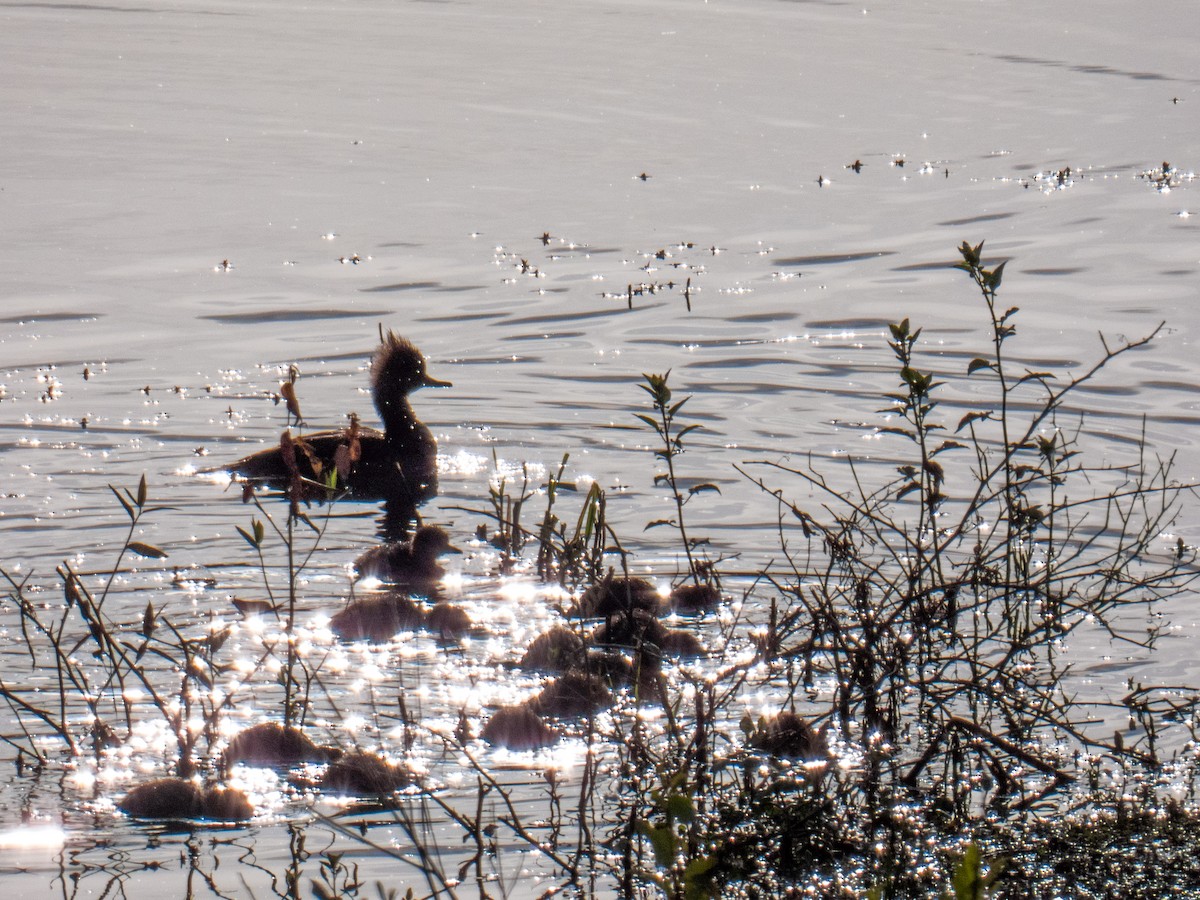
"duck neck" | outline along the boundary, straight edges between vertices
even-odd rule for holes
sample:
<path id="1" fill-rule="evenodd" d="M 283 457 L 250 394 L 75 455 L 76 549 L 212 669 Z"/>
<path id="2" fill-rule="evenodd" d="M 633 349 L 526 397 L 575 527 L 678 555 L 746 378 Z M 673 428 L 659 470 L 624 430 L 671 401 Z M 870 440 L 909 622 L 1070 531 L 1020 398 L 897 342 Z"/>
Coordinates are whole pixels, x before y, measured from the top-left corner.
<path id="1" fill-rule="evenodd" d="M 377 398 L 376 406 L 384 425 L 385 439 L 388 444 L 396 446 L 408 446 L 420 442 L 426 430 L 417 420 L 406 395 L 401 394 L 387 399 Z"/>

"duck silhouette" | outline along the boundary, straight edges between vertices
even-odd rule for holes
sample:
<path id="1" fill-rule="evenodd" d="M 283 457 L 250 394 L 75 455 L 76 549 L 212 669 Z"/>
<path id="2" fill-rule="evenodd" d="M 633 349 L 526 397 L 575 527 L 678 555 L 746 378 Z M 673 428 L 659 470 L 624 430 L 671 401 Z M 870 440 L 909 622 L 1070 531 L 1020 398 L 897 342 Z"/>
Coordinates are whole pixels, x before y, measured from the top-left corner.
<path id="1" fill-rule="evenodd" d="M 378 545 L 360 555 L 354 564 L 359 578 L 374 578 L 395 586 L 420 593 L 430 593 L 445 575 L 445 571 L 437 559 L 444 554 L 463 552 L 452 544 L 447 533 L 439 526 L 420 526 L 409 541 L 396 541 Z"/>
<path id="2" fill-rule="evenodd" d="M 118 809 L 134 818 L 183 820 L 188 819 L 203 819 L 221 821 L 244 821 L 253 817 L 253 807 L 242 792 L 232 788 L 204 787 L 192 781 L 168 776 L 133 787 L 117 805 Z"/>
<path id="3" fill-rule="evenodd" d="M 230 742 L 220 759 L 222 768 L 227 768 L 237 762 L 266 767 L 287 766 L 308 762 L 326 762 L 337 758 L 342 754 L 339 748 L 317 745 L 300 729 L 275 722 L 263 722 L 249 727 L 238 733 Z"/>
<path id="4" fill-rule="evenodd" d="M 357 500 L 394 501 L 402 505 L 414 505 L 437 494 L 436 441 L 428 428 L 416 418 L 409 401 L 409 393 L 424 387 L 450 387 L 451 383 L 428 376 L 425 357 L 411 342 L 388 331 L 373 356 L 370 371 L 372 398 L 384 426 L 384 431 L 361 425 L 352 413 L 348 427 L 299 436 L 285 430 L 279 445 L 209 471 L 227 471 L 250 483 L 288 490 L 296 500 L 323 496 L 332 473 L 336 471 L 335 490 Z"/>

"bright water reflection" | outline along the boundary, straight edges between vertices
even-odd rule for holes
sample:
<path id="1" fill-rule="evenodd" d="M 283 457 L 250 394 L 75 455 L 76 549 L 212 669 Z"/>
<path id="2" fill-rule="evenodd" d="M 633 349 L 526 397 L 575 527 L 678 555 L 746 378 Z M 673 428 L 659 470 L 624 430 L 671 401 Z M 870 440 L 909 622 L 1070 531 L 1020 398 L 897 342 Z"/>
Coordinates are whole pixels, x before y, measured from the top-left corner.
<path id="1" fill-rule="evenodd" d="M 337 427 L 352 409 L 373 423 L 364 370 L 380 324 L 413 338 L 455 389 L 415 399 L 441 444 L 441 495 L 425 513 L 465 543 L 483 521 L 494 456 L 505 478 L 541 484 L 569 452 L 568 476 L 607 491 L 609 517 L 642 571 L 669 579 L 682 563 L 667 529 L 642 529 L 671 510 L 652 480 L 651 438 L 631 414 L 645 406 L 640 373 L 667 371 L 698 429 L 680 463 L 685 478 L 719 485 L 691 508 L 734 586 L 779 555 L 776 504 L 731 467 L 751 461 L 815 464 L 836 479 L 851 456 L 867 477 L 887 477 L 904 450 L 883 434 L 882 395 L 896 386 L 885 325 L 906 316 L 924 328 L 933 367 L 956 374 L 986 347 L 985 320 L 962 274 L 948 270 L 958 242 L 985 240 L 995 259 L 1010 258 L 1004 301 L 1022 308 L 1013 366 L 1077 372 L 1099 355 L 1098 330 L 1115 341 L 1167 326 L 1150 350 L 1124 357 L 1078 400 L 1095 453 L 1117 465 L 1131 460 L 1135 437 L 1176 458 L 1180 478 L 1200 476 L 1197 420 L 1195 183 L 1197 84 L 1188 18 L 1142 42 L 1144 13 L 1114 0 L 1061 27 L 1026 28 L 1045 17 L 1041 5 L 909 3 L 898 9 L 803 3 L 600 2 L 581 7 L 342 3 L 307 6 L 195 0 L 179 4 L 0 4 L 0 113 L 13 127 L 1 184 L 8 223 L 0 323 L 0 518 L 7 568 L 47 604 L 62 596 L 53 568 L 65 559 L 95 588 L 124 538 L 127 520 L 105 485 L 133 486 L 144 471 L 160 511 L 134 537 L 168 551 L 166 561 L 125 558 L 107 611 L 134 627 L 147 603 L 184 626 L 233 627 L 231 692 L 255 675 L 255 648 L 273 624 L 239 617 L 229 601 L 263 597 L 262 575 L 240 535 L 252 511 L 195 470 L 276 441 L 287 417 L 274 392 L 295 363 L 303 409 L 317 427 Z M 398 697 L 423 730 L 415 752 L 453 804 L 473 798 L 460 758 L 435 738 L 536 690 L 537 679 L 512 667 L 526 645 L 556 619 L 563 597 L 526 579 L 500 579 L 491 549 L 476 543 L 447 585 L 481 629 L 450 646 L 412 633 L 383 648 L 338 645 L 326 626 L 349 592 L 348 564 L 375 538 L 378 509 L 338 505 L 300 584 L 301 642 L 329 681 L 314 697 L 314 721 L 331 735 L 396 750 L 404 740 Z M 307 820 L 312 798 L 275 781 L 246 783 L 264 816 L 246 831 L 185 834 L 126 824 L 111 807 L 127 783 L 160 764 L 164 737 L 151 727 L 104 767 L 13 779 L 2 789 L 11 820 L 67 829 L 63 854 L 0 847 L 0 868 L 101 893 L 113 877 L 127 894 L 231 891 L 229 871 L 266 896 L 296 849 L 285 823 Z M 1090 688 L 1119 692 L 1129 674 L 1197 683 L 1194 614 L 1187 599 L 1165 610 L 1177 624 L 1150 665 L 1096 636 L 1068 648 Z M 538 784 L 552 767 L 571 793 L 579 740 L 529 760 L 474 747 L 503 776 Z M 547 867 L 506 834 L 515 896 L 540 892 Z M 228 725 L 255 721 L 279 699 L 260 671 L 251 702 L 234 703 Z M 976 406 L 982 387 L 958 379 L 942 398 L 949 422 Z M 4 611 L 6 672 L 25 665 L 14 614 Z M 692 627 L 716 650 L 725 644 L 716 616 Z M 356 846 L 365 873 L 390 871 L 388 858 Z M 175 873 L 151 868 L 171 847 L 191 863 Z M 446 831 L 448 870 L 460 863 L 458 831 Z M 533 819 L 547 815 L 533 792 L 515 794 Z M 372 840 L 410 846 L 389 823 Z M 1194 509 L 1177 532 L 1194 544 Z M 747 706 L 770 705 L 770 692 L 746 695 Z M 328 832 L 310 826 L 310 851 Z"/>

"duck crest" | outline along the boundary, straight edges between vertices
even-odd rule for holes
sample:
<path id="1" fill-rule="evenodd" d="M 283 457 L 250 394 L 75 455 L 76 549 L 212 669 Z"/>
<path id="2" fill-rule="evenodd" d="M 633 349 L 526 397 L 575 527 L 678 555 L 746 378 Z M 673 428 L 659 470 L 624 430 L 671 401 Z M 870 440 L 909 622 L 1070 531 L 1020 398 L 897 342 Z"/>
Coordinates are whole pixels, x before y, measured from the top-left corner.
<path id="1" fill-rule="evenodd" d="M 374 404 L 385 426 L 385 431 L 392 442 L 404 442 L 412 432 L 421 427 L 414 415 L 408 400 L 408 393 L 425 386 L 450 386 L 450 383 L 431 378 L 427 373 L 425 358 L 412 342 L 388 330 L 372 359 L 370 374 Z"/>

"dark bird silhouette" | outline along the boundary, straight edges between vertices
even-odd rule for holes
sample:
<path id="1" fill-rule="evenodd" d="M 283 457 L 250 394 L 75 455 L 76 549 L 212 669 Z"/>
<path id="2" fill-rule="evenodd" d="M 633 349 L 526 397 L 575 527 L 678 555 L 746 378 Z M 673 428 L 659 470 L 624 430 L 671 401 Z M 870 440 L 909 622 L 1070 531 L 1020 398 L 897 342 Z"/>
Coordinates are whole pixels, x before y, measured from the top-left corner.
<path id="1" fill-rule="evenodd" d="M 339 748 L 317 745 L 300 729 L 275 722 L 264 722 L 249 727 L 238 733 L 231 741 L 221 757 L 222 765 L 226 767 L 238 762 L 270 767 L 294 765 L 307 762 L 325 762 L 335 759 L 341 755 Z"/>
<path id="2" fill-rule="evenodd" d="M 390 591 L 382 594 L 355 599 L 331 618 L 330 628 L 340 639 L 348 641 L 366 640 L 378 643 L 386 642 L 400 632 L 418 630 L 425 625 L 425 613 L 405 594 L 398 591 Z"/>
<path id="3" fill-rule="evenodd" d="M 398 587 L 425 594 L 433 590 L 446 573 L 437 559 L 448 553 L 462 553 L 460 549 L 454 546 L 446 532 L 438 526 L 420 526 L 410 541 L 391 542 L 378 545 L 360 555 L 354 565 L 360 578 L 372 577 Z"/>
<path id="4" fill-rule="evenodd" d="M 449 387 L 450 382 L 435 379 L 427 374 L 425 358 L 411 342 L 389 331 L 373 356 L 370 375 L 374 403 L 384 426 L 384 431 L 360 425 L 355 414 L 346 428 L 298 436 L 286 430 L 278 447 L 264 450 L 211 471 L 225 470 L 249 482 L 288 490 L 295 500 L 323 496 L 331 472 L 337 471 L 335 490 L 355 499 L 395 501 L 412 505 L 433 497 L 437 490 L 436 441 L 427 427 L 416 418 L 407 396 L 421 387 Z"/>
<path id="5" fill-rule="evenodd" d="M 173 777 L 157 779 L 134 787 L 116 806 L 130 817 L 152 819 L 206 819 L 220 821 L 244 821 L 253 817 L 253 808 L 243 793 L 235 789 L 225 788 L 206 788 L 188 780 Z"/>

